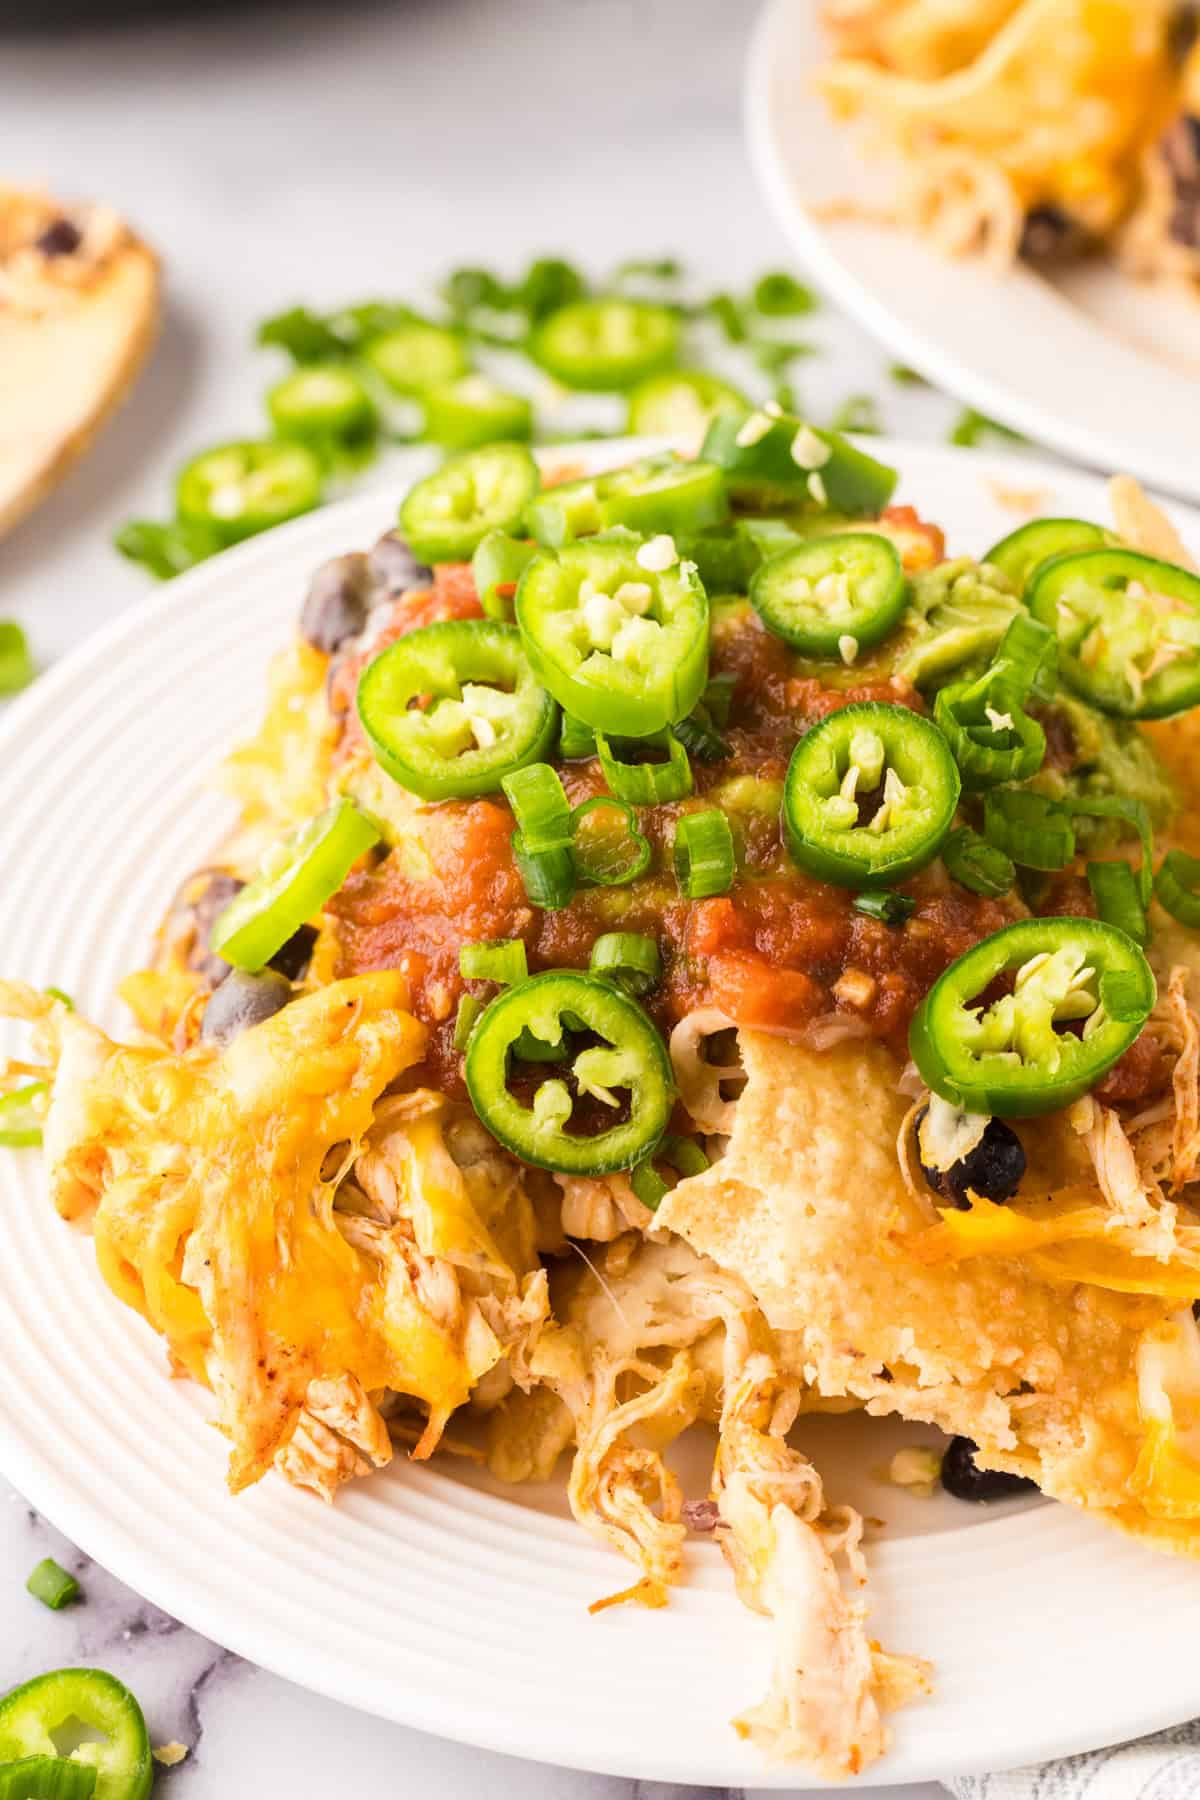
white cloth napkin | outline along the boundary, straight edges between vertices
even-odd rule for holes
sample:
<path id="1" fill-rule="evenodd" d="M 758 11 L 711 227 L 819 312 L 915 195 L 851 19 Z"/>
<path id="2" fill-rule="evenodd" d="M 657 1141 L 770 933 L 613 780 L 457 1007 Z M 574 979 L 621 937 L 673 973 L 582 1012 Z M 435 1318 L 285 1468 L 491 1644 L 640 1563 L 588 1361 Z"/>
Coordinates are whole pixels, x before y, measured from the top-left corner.
<path id="1" fill-rule="evenodd" d="M 1069 1757 L 1056 1762 L 998 1773 L 957 1777 L 945 1783 L 957 1800 L 1196 1800 L 1200 1793 L 1200 1719 L 1131 1743 Z"/>

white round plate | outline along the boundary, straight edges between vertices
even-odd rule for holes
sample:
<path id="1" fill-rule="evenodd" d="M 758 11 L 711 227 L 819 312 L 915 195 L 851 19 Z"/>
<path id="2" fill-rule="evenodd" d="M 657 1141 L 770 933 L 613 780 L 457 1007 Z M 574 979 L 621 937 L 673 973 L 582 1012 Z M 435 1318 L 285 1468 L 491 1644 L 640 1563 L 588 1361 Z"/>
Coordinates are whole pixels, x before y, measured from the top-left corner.
<path id="1" fill-rule="evenodd" d="M 1193 427 L 1200 390 L 1200 300 L 1134 283 L 1110 264 L 1089 264 L 1052 282 L 1021 266 L 999 276 L 971 262 L 946 260 L 911 233 L 846 217 L 818 218 L 811 209 L 830 202 L 885 203 L 889 190 L 885 172 L 864 159 L 855 125 L 835 124 L 813 84 L 813 71 L 828 55 L 814 0 L 769 0 L 758 21 L 748 62 L 745 93 L 746 126 L 753 162 L 772 208 L 800 262 L 824 290 L 899 359 L 990 417 L 1093 468 L 1126 470 L 1159 487 L 1192 498 L 1200 498 L 1200 445 Z"/>
<path id="2" fill-rule="evenodd" d="M 688 1581 L 660 1613 L 621 1607 L 591 1618 L 587 1603 L 626 1584 L 629 1568 L 568 1519 L 560 1487 L 506 1490 L 449 1458 L 421 1467 L 399 1455 L 387 1471 L 346 1488 L 332 1510 L 272 1476 L 234 1500 L 224 1486 L 226 1451 L 203 1390 L 168 1378 L 163 1344 L 101 1284 L 87 1235 L 70 1231 L 49 1206 L 37 1151 L 0 1154 L 0 1467 L 20 1490 L 93 1558 L 186 1624 L 281 1675 L 381 1716 L 493 1748 L 617 1775 L 730 1786 L 805 1787 L 804 1769 L 767 1769 L 727 1722 L 766 1688 L 771 1629 L 739 1605 L 717 1548 L 696 1540 L 687 1549 Z M 326 556 L 368 543 L 394 520 L 399 488 L 334 505 L 186 574 L 90 639 L 10 708 L 0 726 L 1 967 L 6 975 L 66 989 L 100 1023 L 123 1028 L 115 983 L 144 960 L 153 926 L 179 880 L 208 857 L 228 822 L 227 805 L 204 787 L 220 751 L 257 719 L 269 656 L 288 639 L 311 569 Z M 909 1498 L 876 1478 L 897 1446 L 937 1436 L 898 1422 L 820 1418 L 804 1428 L 831 1494 L 886 1522 L 872 1544 L 872 1630 L 886 1645 L 933 1659 L 936 1697 L 895 1716 L 893 1752 L 867 1778 L 900 1782 L 1007 1765 L 1114 1740 L 1193 1715 L 1200 1568 L 1156 1556 L 1059 1506 L 1010 1504 L 995 1511 Z M 904 472 L 901 494 L 946 526 L 952 550 L 979 552 L 1015 523 L 991 484 L 1040 490 L 1047 511 L 1102 515 L 1100 484 L 1019 460 L 879 443 Z M 596 467 L 614 447 L 589 445 L 571 459 Z M 692 1496 L 706 1486 L 693 1455 Z"/>

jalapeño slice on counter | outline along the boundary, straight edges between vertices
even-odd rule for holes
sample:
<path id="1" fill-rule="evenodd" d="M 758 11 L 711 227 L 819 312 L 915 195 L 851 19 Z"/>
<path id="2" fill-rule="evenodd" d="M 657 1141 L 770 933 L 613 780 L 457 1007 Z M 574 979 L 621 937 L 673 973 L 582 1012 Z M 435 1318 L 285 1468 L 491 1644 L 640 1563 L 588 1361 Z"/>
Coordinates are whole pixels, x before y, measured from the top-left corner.
<path id="1" fill-rule="evenodd" d="M 414 319 L 368 341 L 363 352 L 367 364 L 395 391 L 408 396 L 422 395 L 428 390 L 452 382 L 469 370 L 470 360 L 463 338 L 451 330 Z"/>
<path id="2" fill-rule="evenodd" d="M 539 974 L 504 991 L 487 1009 L 472 1032 L 464 1069 L 471 1100 L 481 1121 L 504 1146 L 526 1162 L 561 1173 L 601 1174 L 629 1168 L 650 1153 L 666 1130 L 675 1094 L 670 1060 L 661 1036 L 638 1003 L 609 980 L 571 970 Z M 545 1062 L 522 1059 L 516 1046 L 526 1031 L 540 1046 L 563 1046 L 562 1073 L 547 1074 Z M 582 1102 L 586 1117 L 573 1122 Z"/>
<path id="3" fill-rule="evenodd" d="M 1062 555 L 1041 567 L 1034 576 L 1027 600 L 1034 617 L 1057 633 L 1060 672 L 1066 683 L 1097 709 L 1123 718 L 1162 718 L 1200 703 L 1200 577 L 1181 568 L 1131 550 L 1108 548 Z"/>
<path id="4" fill-rule="evenodd" d="M 875 460 L 837 433 L 816 429 L 796 416 L 763 410 L 746 413 L 723 412 L 712 422 L 701 449 L 701 457 L 724 468 L 730 495 L 745 505 L 762 509 L 805 502 L 851 516 L 877 516 L 889 502 L 897 481 L 897 472 Z"/>
<path id="5" fill-rule="evenodd" d="M 152 1787 L 153 1763 L 144 1717 L 136 1699 L 122 1683 L 101 1670 L 73 1667 L 44 1674 L 11 1691 L 0 1702 L 0 1766 L 28 1758 L 58 1759 L 95 1774 L 94 1800 L 146 1800 Z M 80 1743 L 69 1757 L 60 1759 L 53 1734 L 76 1723 L 97 1734 L 94 1740 Z M 73 1791 L 64 1785 L 59 1791 L 67 1794 Z"/>
<path id="6" fill-rule="evenodd" d="M 368 391 L 357 373 L 345 362 L 306 364 L 283 378 L 270 389 L 266 401 L 274 428 L 281 437 L 344 445 L 365 444 L 372 440 L 378 427 L 378 413 Z"/>
<path id="7" fill-rule="evenodd" d="M 344 797 L 265 852 L 259 874 L 244 886 L 216 918 L 209 934 L 209 949 L 236 967 L 252 972 L 262 969 L 292 936 L 338 891 L 354 863 L 380 839 L 379 828 Z"/>
<path id="8" fill-rule="evenodd" d="M 469 559 L 484 536 L 493 529 L 514 530 L 539 486 L 538 469 L 527 447 L 516 443 L 495 443 L 455 455 L 411 489 L 400 509 L 400 528 L 417 558 L 430 563 Z"/>
<path id="9" fill-rule="evenodd" d="M 729 514 L 723 472 L 713 464 L 663 456 L 643 460 L 603 475 L 568 483 L 541 492 L 531 504 L 526 515 L 527 528 L 540 542 L 555 548 L 581 537 L 622 526 L 647 536 L 666 532 L 674 536 L 699 532 L 724 524 Z"/>
<path id="10" fill-rule="evenodd" d="M 611 298 L 599 300 L 578 300 L 551 313 L 535 330 L 529 342 L 529 353 L 538 364 L 566 387 L 579 390 L 602 391 L 624 390 L 675 362 L 680 334 L 679 320 L 669 309 L 647 302 Z"/>
<path id="11" fill-rule="evenodd" d="M 931 722 L 902 706 L 868 702 L 850 705 L 828 716 L 804 737 L 793 752 L 785 783 L 783 813 L 787 841 L 796 863 L 817 878 L 852 888 L 887 887 L 914 874 L 936 856 L 953 820 L 960 793 L 960 778 L 945 737 Z"/>
<path id="12" fill-rule="evenodd" d="M 969 1112 L 1015 1117 L 1031 1116 L 1062 1108 L 1086 1093 L 1136 1040 L 1156 1000 L 1155 979 L 1141 950 L 1125 933 L 1099 921 L 1083 918 L 1028 919 L 1001 929 L 959 957 L 932 987 L 913 1020 L 909 1048 L 922 1078 L 935 1093 Z M 1011 989 L 988 1002 L 985 997 L 996 982 L 1011 982 Z"/>
<path id="13" fill-rule="evenodd" d="M 1089 521 L 1067 518 L 1040 518 L 1019 527 L 996 543 L 982 559 L 983 563 L 998 569 L 1011 580 L 1018 593 L 1023 593 L 1034 575 L 1050 560 L 1062 555 L 1117 544 L 1115 534 Z"/>
<path id="14" fill-rule="evenodd" d="M 178 475 L 176 485 L 176 507 L 181 522 L 210 530 L 224 545 L 232 544 L 313 509 L 321 500 L 323 476 L 321 461 L 310 447 L 300 442 L 240 441 L 210 449 L 188 460 Z"/>
<path id="15" fill-rule="evenodd" d="M 896 548 L 885 538 L 872 532 L 840 533 L 800 543 L 762 564 L 750 583 L 750 600 L 770 631 L 803 654 L 836 657 L 852 662 L 860 650 L 876 646 L 896 625 L 906 604 L 907 585 Z"/>
<path id="16" fill-rule="evenodd" d="M 692 565 L 676 562 L 667 567 L 647 567 L 645 558 L 652 544 L 593 542 L 571 545 L 533 560 L 522 577 L 516 594 L 516 617 L 526 652 L 536 674 L 568 713 L 599 731 L 625 737 L 646 737 L 682 719 L 699 700 L 707 680 L 709 613 L 707 598 Z"/>
<path id="17" fill-rule="evenodd" d="M 730 410 L 745 413 L 750 404 L 744 393 L 708 371 L 679 369 L 653 376 L 642 382 L 630 393 L 627 426 L 630 435 L 662 436 L 690 442 L 699 441 L 711 420 L 723 411 Z"/>
<path id="18" fill-rule="evenodd" d="M 94 1800 L 97 1781 L 96 1768 L 72 1760 L 51 1756 L 36 1756 L 0 1763 L 0 1800 Z"/>
<path id="19" fill-rule="evenodd" d="M 527 397 L 504 388 L 487 376 L 477 372 L 471 372 L 446 385 L 431 389 L 422 396 L 425 419 L 425 437 L 436 443 L 457 451 L 503 440 L 527 440 L 533 433 L 533 408 Z"/>
<path id="20" fill-rule="evenodd" d="M 359 718 L 377 761 L 396 781 L 426 801 L 470 797 L 498 790 L 504 777 L 546 755 L 557 729 L 558 709 L 532 671 L 516 628 L 496 620 L 441 621 L 418 629 L 390 644 L 361 674 L 356 695 Z"/>

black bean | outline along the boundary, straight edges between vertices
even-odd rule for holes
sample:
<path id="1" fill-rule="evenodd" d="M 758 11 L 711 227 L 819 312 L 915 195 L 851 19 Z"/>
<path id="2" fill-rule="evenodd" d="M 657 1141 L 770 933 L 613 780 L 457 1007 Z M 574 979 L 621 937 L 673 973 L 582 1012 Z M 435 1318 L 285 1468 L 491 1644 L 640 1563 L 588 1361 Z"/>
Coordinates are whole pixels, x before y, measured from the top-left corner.
<path id="1" fill-rule="evenodd" d="M 332 654 L 347 640 L 360 634 L 366 623 L 368 608 L 368 584 L 367 557 L 361 553 L 351 553 L 332 559 L 319 567 L 312 578 L 301 614 L 300 635 L 312 646 L 323 653 Z"/>
<path id="2" fill-rule="evenodd" d="M 79 249 L 82 242 L 82 233 L 68 218 L 60 217 L 51 223 L 36 240 L 35 248 L 47 257 L 72 254 Z"/>
<path id="3" fill-rule="evenodd" d="M 269 967 L 282 974 L 290 981 L 299 981 L 306 972 L 319 934 L 312 926 L 306 924 L 301 926 L 269 960 Z"/>
<path id="4" fill-rule="evenodd" d="M 292 997 L 291 983 L 275 970 L 267 969 L 255 974 L 234 969 L 214 991 L 206 1006 L 200 1030 L 201 1041 L 225 1046 L 243 1031 L 264 1021 L 286 1006 Z"/>
<path id="5" fill-rule="evenodd" d="M 1194 115 L 1180 114 L 1160 140 L 1160 149 L 1164 162 L 1177 185 L 1193 186 L 1200 181 L 1200 118 Z"/>
<path id="6" fill-rule="evenodd" d="M 1174 8 L 1167 25 L 1167 47 L 1169 58 L 1178 65 L 1184 62 L 1200 36 L 1200 9 L 1193 0 L 1184 0 Z"/>
<path id="7" fill-rule="evenodd" d="M 327 706 L 333 718 L 342 718 L 349 709 L 348 702 L 340 687 L 340 675 L 352 652 L 334 654 L 330 660 L 325 679 L 325 697 Z"/>
<path id="8" fill-rule="evenodd" d="M 943 1456 L 941 1478 L 945 1491 L 960 1500 L 985 1503 L 1037 1492 L 1037 1484 L 1029 1479 L 1005 1472 L 981 1469 L 974 1459 L 978 1447 L 968 1437 L 956 1436 L 951 1442 Z"/>
<path id="9" fill-rule="evenodd" d="M 969 1190 L 986 1200 L 1001 1203 L 1011 1199 L 1018 1190 L 1026 1169 L 1026 1156 L 1020 1141 L 1013 1130 L 1002 1120 L 991 1118 L 981 1139 L 969 1153 L 943 1171 L 921 1162 L 922 1171 L 930 1187 L 961 1209 L 970 1207 Z M 920 1131 L 925 1114 L 923 1110 L 917 1120 L 917 1140 L 920 1147 Z"/>
<path id="10" fill-rule="evenodd" d="M 416 559 L 403 536 L 396 530 L 382 536 L 368 554 L 367 561 L 373 599 L 384 600 L 397 596 L 405 591 L 429 586 L 433 578 L 431 569 Z"/>
<path id="11" fill-rule="evenodd" d="M 205 881 L 202 889 L 192 897 L 177 901 L 175 915 L 182 919 L 190 937 L 190 942 L 186 957 L 187 966 L 201 977 L 209 987 L 215 987 L 229 974 L 230 966 L 224 959 L 212 953 L 209 947 L 209 938 L 215 920 L 245 884 L 224 870 L 203 871 L 184 884 L 183 894 L 188 895 L 199 879 Z"/>
<path id="12" fill-rule="evenodd" d="M 1033 207 L 1025 217 L 1019 248 L 1021 256 L 1030 262 L 1042 264 L 1063 262 L 1079 256 L 1086 247 L 1086 237 L 1078 223 L 1060 208 L 1051 205 Z"/>
<path id="13" fill-rule="evenodd" d="M 1180 189 L 1168 220 L 1168 234 L 1172 241 L 1190 249 L 1200 249 L 1200 185 Z"/>

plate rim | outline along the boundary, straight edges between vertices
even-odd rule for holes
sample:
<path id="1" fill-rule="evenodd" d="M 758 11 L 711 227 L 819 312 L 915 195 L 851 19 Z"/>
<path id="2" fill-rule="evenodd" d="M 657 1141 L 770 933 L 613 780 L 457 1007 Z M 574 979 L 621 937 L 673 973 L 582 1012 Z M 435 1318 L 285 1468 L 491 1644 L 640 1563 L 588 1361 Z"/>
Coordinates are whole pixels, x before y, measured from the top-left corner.
<path id="1" fill-rule="evenodd" d="M 777 40 L 798 0 L 764 0 L 753 27 L 743 70 L 742 93 L 743 128 L 753 172 L 774 220 L 803 266 L 845 312 L 902 362 L 916 369 L 937 387 L 1026 437 L 1035 451 L 1040 446 L 1058 452 L 1089 473 L 1123 470 L 1182 500 L 1200 504 L 1200 464 L 1189 479 L 1180 459 L 1146 450 L 1132 453 L 1115 438 L 1104 438 L 1089 426 L 1070 424 L 1029 397 L 977 374 L 970 364 L 894 314 L 883 299 L 840 259 L 831 238 L 790 191 L 788 171 L 776 140 L 771 80 Z"/>
<path id="2" fill-rule="evenodd" d="M 259 1667 L 352 1708 L 484 1749 L 616 1777 L 805 1791 L 829 1786 L 804 1766 L 752 1764 L 731 1734 L 729 1761 L 718 1767 L 689 1765 L 675 1744 L 606 1756 L 571 1751 L 570 1743 L 540 1744 L 524 1734 L 520 1716 L 505 1728 L 479 1728 L 451 1691 L 422 1688 L 410 1704 L 401 1684 L 385 1708 L 356 1694 L 350 1669 L 339 1679 L 333 1664 L 305 1667 L 306 1641 L 293 1642 L 280 1625 L 259 1626 L 251 1608 L 226 1615 L 224 1595 L 167 1565 L 121 1524 L 115 1490 L 106 1502 L 92 1499 L 83 1470 L 63 1481 L 51 1455 L 21 1442 L 0 1406 L 0 1471 L 78 1546 L 146 1599 Z M 150 624 L 202 602 L 206 593 L 275 560 L 282 549 L 300 549 L 308 539 L 329 538 L 343 519 L 348 539 L 376 512 L 393 510 L 407 483 L 428 464 L 423 452 L 409 452 L 386 481 L 234 548 L 144 597 L 85 638 L 10 706 L 0 721 L 0 757 L 21 737 L 44 705 Z M 1075 483 L 1099 485 L 1092 472 L 1058 468 L 1033 456 L 983 452 L 903 439 L 870 439 L 867 447 L 903 468 L 915 461 L 920 482 L 948 462 L 969 470 L 983 482 L 1050 487 Z M 1021 1763 L 1066 1755 L 1179 1723 L 1196 1713 L 1194 1694 L 1186 1698 L 1181 1694 L 1128 1710 L 1110 1731 L 1079 1728 L 1024 1741 L 1016 1756 Z M 848 1786 L 877 1786 L 880 1782 L 934 1780 L 977 1767 L 938 1748 L 936 1726 L 926 1733 L 917 1712 L 906 1750 L 890 1754 Z M 553 448 L 550 457 L 567 453 L 594 466 L 646 447 L 646 440 L 622 439 Z"/>

